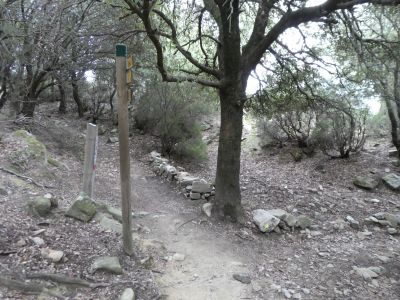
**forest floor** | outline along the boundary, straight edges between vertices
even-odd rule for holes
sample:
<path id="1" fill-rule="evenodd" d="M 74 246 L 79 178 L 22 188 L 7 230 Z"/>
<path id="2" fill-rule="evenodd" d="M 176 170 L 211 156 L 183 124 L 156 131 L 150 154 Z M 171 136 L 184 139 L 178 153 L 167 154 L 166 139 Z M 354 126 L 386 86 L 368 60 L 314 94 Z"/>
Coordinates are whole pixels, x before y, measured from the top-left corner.
<path id="1" fill-rule="evenodd" d="M 38 272 L 62 274 L 104 284 L 96 287 L 71 289 L 69 285 L 58 291 L 68 299 L 117 299 L 125 288 L 134 288 L 137 299 L 195 299 L 400 299 L 400 235 L 390 235 L 385 227 L 368 224 L 363 219 L 377 212 L 400 213 L 400 195 L 382 185 L 373 191 L 360 190 L 351 184 L 356 175 L 378 176 L 390 172 L 399 173 L 399 169 L 392 166 L 387 155 L 389 143 L 385 140 L 368 144 L 363 152 L 347 160 L 333 160 L 320 155 L 294 162 L 287 150 L 274 148 L 254 151 L 251 137 L 244 141 L 241 182 L 243 203 L 247 216 L 246 224 L 234 224 L 207 217 L 200 211 L 204 200 L 192 201 L 183 196 L 176 186 L 155 175 L 150 169 L 149 152 L 158 149 L 152 137 L 134 133 L 131 139 L 131 165 L 132 181 L 134 220 L 135 256 L 127 257 L 121 250 L 121 236 L 113 226 L 106 228 L 96 221 L 85 224 L 64 216 L 64 212 L 78 196 L 81 184 L 84 137 L 86 122 L 71 115 L 59 116 L 54 109 L 41 109 L 29 125 L 15 124 L 4 116 L 0 118 L 0 136 L 7 137 L 11 132 L 25 127 L 46 145 L 49 155 L 60 163 L 58 167 L 48 165 L 45 176 L 33 168 L 22 174 L 53 188 L 40 187 L 0 170 L 0 185 L 9 193 L 0 195 L 0 279 L 5 277 L 25 281 L 31 275 Z M 118 143 L 107 143 L 109 136 L 116 136 L 110 124 L 107 133 L 99 137 L 99 144 L 94 199 L 117 208 L 120 204 Z M 308 215 L 313 221 L 312 230 L 261 234 L 251 221 L 251 211 L 258 208 L 267 209 L 282 208 L 289 212 Z M 59 200 L 59 207 L 49 217 L 41 218 L 30 216 L 26 210 L 26 202 L 50 192 Z M 216 139 L 209 144 L 209 160 L 201 164 L 174 162 L 184 167 L 193 174 L 212 181 L 215 173 L 217 143 Z M 90 272 L 90 266 L 97 256 L 118 256 L 124 271 L 122 275 L 112 275 L 105 272 Z M 38 295 L 27 295 L 16 289 L 8 289 L 0 285 L 0 299 L 36 299 Z M 58 263 L 48 262 L 40 252 L 45 248 L 64 251 L 64 259 Z M 0 167 L 7 166 L 7 159 L 17 145 L 3 141 L 0 145 Z M 381 267 L 379 277 L 366 281 L 353 268 Z M 344 220 L 349 214 L 361 224 L 360 229 L 353 229 Z M 250 284 L 241 283 L 232 277 L 236 273 L 247 275 L 251 280 Z M 208 136 L 216 136 L 217 126 L 213 125 L 204 133 Z M 42 238 L 44 245 L 38 245 L 32 240 L 34 236 Z"/>

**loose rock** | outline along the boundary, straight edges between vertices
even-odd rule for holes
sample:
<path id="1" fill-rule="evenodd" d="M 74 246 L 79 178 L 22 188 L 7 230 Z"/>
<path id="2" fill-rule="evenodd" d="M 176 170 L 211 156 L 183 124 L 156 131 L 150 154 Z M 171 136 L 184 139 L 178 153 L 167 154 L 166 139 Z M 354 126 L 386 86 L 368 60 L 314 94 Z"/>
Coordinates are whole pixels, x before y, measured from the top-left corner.
<path id="1" fill-rule="evenodd" d="M 123 271 L 119 261 L 118 257 L 98 257 L 93 263 L 91 267 L 91 272 L 96 272 L 97 270 L 101 270 L 115 274 L 122 274 Z"/>
<path id="2" fill-rule="evenodd" d="M 185 259 L 185 255 L 180 253 L 176 253 L 172 256 L 172 260 L 177 261 L 184 261 Z"/>
<path id="3" fill-rule="evenodd" d="M 379 181 L 373 178 L 358 176 L 353 182 L 354 185 L 361 188 L 368 190 L 372 190 L 376 188 L 379 185 Z"/>
<path id="4" fill-rule="evenodd" d="M 128 288 L 126 288 L 123 292 L 120 298 L 120 300 L 135 300 L 135 294 L 133 290 L 134 289 Z"/>
<path id="5" fill-rule="evenodd" d="M 211 217 L 213 205 L 212 203 L 205 203 L 204 205 L 203 203 L 202 210 L 208 217 Z"/>
<path id="6" fill-rule="evenodd" d="M 107 143 L 117 143 L 119 141 L 118 137 L 109 137 L 107 141 Z"/>
<path id="7" fill-rule="evenodd" d="M 235 273 L 234 275 L 233 273 L 233 278 L 238 281 L 244 284 L 249 284 L 251 283 L 251 279 L 249 275 L 247 274 L 239 273 Z"/>
<path id="8" fill-rule="evenodd" d="M 199 193 L 191 192 L 190 195 L 190 199 L 193 200 L 197 200 L 201 199 L 201 194 Z"/>
<path id="9" fill-rule="evenodd" d="M 88 222 L 92 219 L 96 212 L 96 206 L 95 202 L 91 200 L 88 196 L 84 195 L 80 195 L 67 212 L 66 211 L 66 216 L 68 216 L 79 220 L 84 222 Z"/>
<path id="10" fill-rule="evenodd" d="M 360 225 L 358 221 L 357 221 L 352 217 L 348 215 L 347 217 L 346 215 L 346 221 L 351 225 L 349 226 L 355 229 L 359 229 L 360 227 Z"/>
<path id="11" fill-rule="evenodd" d="M 288 214 L 285 210 L 281 209 L 271 209 L 273 210 L 268 210 L 267 212 L 278 218 L 282 220 L 286 219 L 285 218 Z"/>
<path id="12" fill-rule="evenodd" d="M 17 241 L 16 244 L 17 247 L 22 247 L 26 246 L 26 242 L 25 239 L 21 239 Z"/>
<path id="13" fill-rule="evenodd" d="M 284 288 L 282 288 L 282 292 L 285 297 L 285 298 L 290 299 L 292 298 L 292 296 L 290 292 L 288 292 L 290 291 Z"/>
<path id="14" fill-rule="evenodd" d="M 289 227 L 294 227 L 296 225 L 297 219 L 296 217 L 290 214 L 288 214 L 283 218 L 286 223 Z"/>
<path id="15" fill-rule="evenodd" d="M 29 205 L 31 205 L 33 212 L 40 216 L 44 217 L 45 216 L 49 214 L 51 210 L 51 200 L 45 197 L 38 197 Z"/>
<path id="16" fill-rule="evenodd" d="M 360 276 L 364 278 L 364 280 L 369 281 L 373 279 L 378 277 L 380 272 L 380 268 L 377 269 L 374 267 L 365 268 L 353 267 L 353 270 Z"/>
<path id="17" fill-rule="evenodd" d="M 192 192 L 201 193 L 211 193 L 212 189 L 210 184 L 208 183 L 203 179 L 199 180 L 197 180 L 193 181 L 192 186 Z"/>
<path id="18" fill-rule="evenodd" d="M 300 216 L 297 218 L 296 225 L 294 226 L 299 227 L 302 229 L 305 229 L 311 226 L 312 224 L 312 220 L 306 216 Z"/>
<path id="19" fill-rule="evenodd" d="M 253 216 L 253 220 L 254 222 L 262 232 L 270 232 L 274 230 L 276 226 L 278 226 L 280 219 L 262 209 L 257 209 L 252 212 Z"/>
<path id="20" fill-rule="evenodd" d="M 41 253 L 44 258 L 48 259 L 53 262 L 56 263 L 60 262 L 61 260 L 64 256 L 64 252 L 62 251 L 45 248 L 41 250 Z"/>
<path id="21" fill-rule="evenodd" d="M 30 238 L 33 242 L 35 245 L 39 246 L 39 247 L 44 245 L 45 243 L 45 242 L 42 238 L 38 237 L 33 237 L 31 238 Z"/>
<path id="22" fill-rule="evenodd" d="M 178 172 L 177 176 L 176 177 L 180 186 L 185 187 L 193 184 L 193 181 L 199 180 L 199 178 L 191 176 L 189 173 L 185 172 Z"/>
<path id="23" fill-rule="evenodd" d="M 392 173 L 385 175 L 382 179 L 385 184 L 391 189 L 396 191 L 400 191 L 400 176 L 397 175 L 393 173 Z"/>

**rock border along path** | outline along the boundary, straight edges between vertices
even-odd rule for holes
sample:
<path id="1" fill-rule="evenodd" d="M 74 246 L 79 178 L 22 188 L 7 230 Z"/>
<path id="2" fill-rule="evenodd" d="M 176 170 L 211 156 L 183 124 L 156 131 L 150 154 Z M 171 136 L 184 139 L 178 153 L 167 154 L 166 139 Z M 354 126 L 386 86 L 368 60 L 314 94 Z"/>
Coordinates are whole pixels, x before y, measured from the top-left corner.
<path id="1" fill-rule="evenodd" d="M 240 255 L 233 243 L 221 233 L 202 225 L 205 221 L 206 217 L 202 215 L 199 207 L 192 201 L 183 201 L 167 183 L 160 183 L 158 177 L 144 176 L 140 166 L 134 164 L 135 175 L 133 179 L 133 186 L 139 200 L 135 204 L 137 210 L 144 210 L 152 213 L 141 219 L 141 225 L 150 229 L 145 238 L 161 242 L 166 248 L 168 254 L 165 258 L 165 269 L 162 274 L 156 276 L 163 293 L 171 300 L 187 300 L 252 299 L 251 292 L 252 286 L 233 279 L 233 275 L 237 273 L 249 273 L 249 267 L 246 256 Z"/>

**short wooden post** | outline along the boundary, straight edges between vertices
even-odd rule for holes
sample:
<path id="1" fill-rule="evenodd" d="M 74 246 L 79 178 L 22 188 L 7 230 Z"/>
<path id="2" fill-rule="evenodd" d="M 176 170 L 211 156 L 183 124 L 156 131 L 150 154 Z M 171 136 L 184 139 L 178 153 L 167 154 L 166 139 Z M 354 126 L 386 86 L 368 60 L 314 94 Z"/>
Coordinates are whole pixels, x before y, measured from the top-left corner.
<path id="1" fill-rule="evenodd" d="M 93 193 L 94 183 L 96 164 L 97 152 L 98 130 L 97 126 L 91 123 L 88 123 L 87 126 L 86 138 L 85 147 L 85 154 L 83 176 L 83 184 L 82 191 L 91 198 L 93 197 Z"/>
<path id="2" fill-rule="evenodd" d="M 126 46 L 123 44 L 116 44 L 116 78 L 118 102 L 118 118 L 119 140 L 120 168 L 121 192 L 123 236 L 123 247 L 126 254 L 131 255 L 133 254 L 132 236 L 132 223 L 131 200 L 130 175 L 129 135 L 128 100 L 127 70 L 126 57 Z"/>

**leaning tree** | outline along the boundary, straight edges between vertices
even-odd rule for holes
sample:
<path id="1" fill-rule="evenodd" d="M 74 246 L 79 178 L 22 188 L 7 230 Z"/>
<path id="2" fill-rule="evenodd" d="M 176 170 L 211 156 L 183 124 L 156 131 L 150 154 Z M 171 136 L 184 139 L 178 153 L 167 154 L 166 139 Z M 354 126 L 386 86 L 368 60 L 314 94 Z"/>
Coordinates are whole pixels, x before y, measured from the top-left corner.
<path id="1" fill-rule="evenodd" d="M 142 26 L 136 30 L 146 34 L 152 43 L 156 52 L 156 63 L 163 80 L 170 82 L 188 81 L 218 89 L 220 100 L 221 120 L 216 177 L 216 209 L 218 213 L 236 220 L 242 216 L 241 197 L 239 184 L 243 109 L 247 100 L 246 88 L 249 77 L 256 68 L 274 48 L 279 43 L 283 42 L 282 36 L 289 28 L 296 28 L 308 22 L 334 22 L 334 12 L 340 10 L 349 10 L 360 4 L 400 5 L 400 0 L 328 0 L 317 6 L 307 6 L 308 1 L 284 0 L 231 0 L 175 1 L 167 2 L 148 0 L 121 0 L 108 2 L 124 11 L 124 18 L 130 14 L 140 18 Z M 171 66 L 172 57 L 174 62 Z"/>
<path id="2" fill-rule="evenodd" d="M 374 88 L 375 93 L 384 101 L 390 121 L 392 142 L 398 151 L 398 156 L 400 159 L 400 50 L 400 9 L 389 7 L 381 8 L 371 7 L 360 12 L 342 12 L 338 17 L 342 19 L 344 26 L 344 30 L 337 32 L 338 40 L 337 38 L 336 52 L 341 58 L 349 61 L 347 68 L 352 69 L 353 76 L 360 76 L 360 73 Z M 348 59 L 355 56 L 355 59 Z"/>

